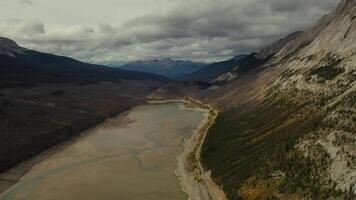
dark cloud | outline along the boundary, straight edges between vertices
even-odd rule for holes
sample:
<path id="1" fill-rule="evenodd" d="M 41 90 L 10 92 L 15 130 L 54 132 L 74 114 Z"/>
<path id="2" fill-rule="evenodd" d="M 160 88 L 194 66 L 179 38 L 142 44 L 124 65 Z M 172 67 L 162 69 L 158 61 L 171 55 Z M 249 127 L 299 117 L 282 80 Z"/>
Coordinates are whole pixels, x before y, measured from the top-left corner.
<path id="1" fill-rule="evenodd" d="M 166 50 L 178 52 L 177 48 L 187 49 L 186 44 L 180 41 L 189 41 L 194 43 L 196 52 L 204 48 L 210 48 L 207 53 L 212 53 L 211 57 L 218 56 L 214 53 L 222 52 L 225 47 L 225 51 L 234 53 L 247 52 L 263 46 L 271 42 L 276 39 L 296 30 L 301 30 L 309 26 L 318 19 L 321 15 L 325 14 L 336 5 L 337 1 L 325 0 L 232 0 L 222 0 L 218 1 L 214 0 L 189 0 L 183 1 L 170 10 L 159 14 L 155 13 L 139 17 L 125 23 L 120 29 L 125 33 L 117 38 L 112 44 L 112 48 L 135 44 L 149 43 L 157 41 L 162 45 L 150 46 L 156 50 Z M 194 55 L 192 51 L 188 55 Z"/>
<path id="2" fill-rule="evenodd" d="M 45 33 L 44 25 L 40 23 L 27 24 L 22 30 L 33 37 L 27 38 L 26 43 L 32 47 L 66 55 L 75 56 L 80 59 L 96 61 L 112 59 L 117 60 L 142 59 L 147 58 L 166 57 L 201 60 L 217 60 L 232 56 L 236 54 L 250 52 L 262 47 L 287 34 L 299 30 L 303 30 L 311 25 L 320 17 L 336 7 L 338 0 L 182 0 L 173 2 L 171 8 L 164 8 L 160 11 L 135 18 L 119 26 L 102 23 L 93 28 L 80 26 L 62 32 L 59 30 Z M 41 36 L 35 35 L 42 32 Z"/>
<path id="3" fill-rule="evenodd" d="M 6 1 L 8 2 L 19 3 L 27 5 L 31 5 L 32 6 L 33 5 L 33 1 L 31 0 L 1 0 L 3 1 L 7 2 Z"/>
<path id="4" fill-rule="evenodd" d="M 33 5 L 33 2 L 30 0 L 19 0 L 23 3 L 29 5 Z"/>
<path id="5" fill-rule="evenodd" d="M 38 21 L 33 21 L 31 22 L 30 22 L 24 25 L 22 29 L 22 32 L 26 35 L 30 37 L 38 34 L 44 34 L 45 32 L 45 27 L 43 23 Z"/>
<path id="6" fill-rule="evenodd" d="M 99 31 L 104 34 L 115 34 L 116 32 L 116 28 L 112 26 L 109 24 L 103 23 L 99 23 L 98 26 Z"/>

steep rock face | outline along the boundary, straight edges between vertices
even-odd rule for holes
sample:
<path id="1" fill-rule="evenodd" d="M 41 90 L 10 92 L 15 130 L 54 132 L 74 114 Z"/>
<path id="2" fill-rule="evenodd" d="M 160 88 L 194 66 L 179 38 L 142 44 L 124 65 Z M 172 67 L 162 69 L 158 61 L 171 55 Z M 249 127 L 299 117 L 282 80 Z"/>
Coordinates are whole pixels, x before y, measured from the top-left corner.
<path id="1" fill-rule="evenodd" d="M 341 43 L 345 44 L 350 47 L 350 41 L 344 41 L 344 39 L 340 39 L 347 36 L 346 32 L 356 28 L 354 28 L 355 22 L 349 23 L 354 20 L 355 10 L 354 11 L 355 1 L 353 0 L 343 0 L 339 5 L 337 9 L 329 14 L 323 17 L 309 30 L 304 32 L 296 39 L 290 42 L 276 55 L 279 59 L 283 59 L 287 56 L 293 56 L 294 53 L 301 52 L 300 50 L 307 46 L 310 48 L 312 46 L 316 47 L 327 48 L 338 47 L 342 47 Z M 315 46 L 316 44 L 322 42 L 321 46 Z M 342 27 L 346 25 L 348 27 Z M 329 38 L 331 40 L 325 40 Z M 311 45 L 311 43 L 315 43 Z"/>
<path id="2" fill-rule="evenodd" d="M 333 181 L 336 185 L 336 189 L 356 191 L 356 150 L 355 146 L 356 138 L 355 132 L 356 128 L 355 120 L 356 112 L 356 20 L 356 0 L 344 0 L 334 12 L 329 15 L 324 17 L 315 27 L 301 35 L 301 36 L 277 54 L 281 57 L 295 51 L 288 59 L 282 60 L 283 64 L 279 67 L 283 69 L 283 74 L 272 86 L 276 88 L 274 92 L 294 94 L 297 93 L 304 93 L 309 99 L 313 98 L 312 103 L 319 105 L 318 109 L 323 112 L 322 124 L 320 128 L 310 133 L 301 140 L 298 148 L 303 151 L 306 156 L 318 162 L 322 162 L 327 166 L 325 170 L 321 170 L 319 175 L 325 181 Z M 321 160 L 319 156 L 323 152 L 327 152 L 326 162 Z"/>
<path id="3" fill-rule="evenodd" d="M 258 52 L 261 56 L 261 57 L 266 58 L 270 56 L 272 56 L 277 53 L 289 43 L 299 37 L 303 32 L 302 31 L 298 31 L 293 33 L 292 33 L 272 44 L 262 49 Z"/>

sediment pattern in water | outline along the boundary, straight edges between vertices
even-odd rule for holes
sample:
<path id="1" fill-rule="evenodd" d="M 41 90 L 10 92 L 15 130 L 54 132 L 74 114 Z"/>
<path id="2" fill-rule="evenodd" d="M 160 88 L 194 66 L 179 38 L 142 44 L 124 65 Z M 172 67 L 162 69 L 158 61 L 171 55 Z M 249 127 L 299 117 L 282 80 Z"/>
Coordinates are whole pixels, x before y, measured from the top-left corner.
<path id="1" fill-rule="evenodd" d="M 182 152 L 184 139 L 191 136 L 193 132 L 204 118 L 203 113 L 195 110 L 185 108 L 181 103 L 169 103 L 171 104 L 140 106 L 130 111 L 126 117 L 120 116 L 109 120 L 88 131 L 82 138 L 67 146 L 50 157 L 34 166 L 32 170 L 24 176 L 22 180 L 0 196 L 0 200 L 76 200 L 80 199 L 93 200 L 101 199 L 130 200 L 178 200 L 187 199 L 186 195 L 182 192 L 177 178 L 174 173 L 176 166 L 176 156 Z"/>

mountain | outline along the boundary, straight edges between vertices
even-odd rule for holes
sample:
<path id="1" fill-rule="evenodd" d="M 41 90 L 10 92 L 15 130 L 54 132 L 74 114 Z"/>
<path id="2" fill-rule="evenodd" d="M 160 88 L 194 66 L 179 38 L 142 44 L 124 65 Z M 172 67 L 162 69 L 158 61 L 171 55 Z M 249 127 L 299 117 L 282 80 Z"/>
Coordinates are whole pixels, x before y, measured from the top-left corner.
<path id="1" fill-rule="evenodd" d="M 127 62 L 121 61 L 105 61 L 103 62 L 97 63 L 97 64 L 106 66 L 111 67 L 115 67 L 117 68 L 125 64 L 127 64 Z"/>
<path id="2" fill-rule="evenodd" d="M 299 37 L 303 32 L 304 31 L 296 31 L 279 40 L 268 46 L 260 50 L 258 53 L 262 58 L 267 58 L 276 54 L 277 53 L 289 43 Z"/>
<path id="3" fill-rule="evenodd" d="M 0 38 L 0 87 L 4 87 L 20 85 L 31 85 L 41 83 L 52 83 L 75 82 L 83 82 L 120 81 L 121 79 L 128 80 L 143 80 L 166 81 L 167 79 L 161 76 L 147 73 L 136 72 L 125 70 L 106 67 L 98 65 L 89 64 L 78 61 L 71 58 L 44 53 L 31 50 L 18 46 L 14 41 L 4 38 Z"/>
<path id="4" fill-rule="evenodd" d="M 177 78 L 193 72 L 198 70 L 207 64 L 188 61 L 178 60 L 174 60 L 167 58 L 165 59 L 158 59 L 142 61 L 142 60 L 137 61 L 128 63 L 121 66 L 119 66 L 119 68 L 129 70 L 137 71 L 142 72 L 146 72 L 158 74 L 172 79 L 177 79 Z"/>
<path id="5" fill-rule="evenodd" d="M 271 59 L 278 52 L 291 41 L 295 40 L 295 39 L 304 32 L 298 31 L 293 33 L 292 33 L 268 46 L 262 49 L 257 52 L 252 53 L 248 55 L 238 55 L 231 59 L 224 61 L 214 63 L 210 65 L 204 67 L 197 71 L 182 77 L 181 80 L 192 80 L 196 81 L 218 83 L 218 84 L 225 83 L 231 81 L 235 79 L 241 75 L 241 73 L 245 73 L 256 68 Z"/>
<path id="6" fill-rule="evenodd" d="M 215 84 L 225 84 L 238 78 L 243 74 L 248 72 L 254 70 L 259 67 L 268 60 L 268 56 L 267 58 L 260 57 L 262 56 L 254 52 L 240 59 L 235 63 L 233 68 L 226 69 L 224 72 L 217 77 L 210 81 L 211 82 Z"/>
<path id="7" fill-rule="evenodd" d="M 251 70 L 243 73 L 237 78 L 224 84 L 215 84 L 207 89 L 195 87 L 193 91 L 178 85 L 169 84 L 160 89 L 155 95 L 167 97 L 184 97 L 188 96 L 200 99 L 217 107 L 220 112 L 213 126 L 209 129 L 205 139 L 200 157 L 204 170 L 209 172 L 214 181 L 223 189 L 228 199 L 336 199 L 356 199 L 356 151 L 355 147 L 356 135 L 356 127 L 355 123 L 356 107 L 356 0 L 342 0 L 337 9 L 322 18 L 312 27 L 307 30 L 287 36 L 287 41 L 283 39 L 249 57 L 264 60 Z M 184 88 L 171 93 L 172 88 Z"/>
<path id="8" fill-rule="evenodd" d="M 209 82 L 213 80 L 222 74 L 232 69 L 238 65 L 240 59 L 245 57 L 247 55 L 238 55 L 231 59 L 225 61 L 217 62 L 213 63 L 202 68 L 194 72 L 181 77 L 180 79 L 183 80 L 188 80 L 204 82 Z"/>
<path id="9" fill-rule="evenodd" d="M 13 56 L 13 57 L 18 54 L 22 54 L 21 53 L 26 51 L 26 49 L 21 47 L 17 45 L 17 43 L 12 40 L 6 38 L 0 37 L 0 54 L 9 56 Z"/>

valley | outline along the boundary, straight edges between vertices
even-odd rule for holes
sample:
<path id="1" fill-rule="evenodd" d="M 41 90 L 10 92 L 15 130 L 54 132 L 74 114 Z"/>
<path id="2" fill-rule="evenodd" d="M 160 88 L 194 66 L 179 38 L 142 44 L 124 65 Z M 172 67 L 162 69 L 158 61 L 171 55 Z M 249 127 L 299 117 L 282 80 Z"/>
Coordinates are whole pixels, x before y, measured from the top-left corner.
<path id="1" fill-rule="evenodd" d="M 70 58 L 27 49 L 6 38 L 0 38 L 0 200 L 23 199 L 131 199 L 272 200 L 355 200 L 356 193 L 356 0 L 341 0 L 337 8 L 321 18 L 313 25 L 303 31 L 295 31 L 262 48 L 238 54 L 225 60 L 208 63 L 196 63 L 192 61 L 165 59 L 140 60 L 122 65 L 121 68 L 90 64 Z M 183 35 L 181 39 L 188 49 L 197 47 Z M 197 56 L 205 55 L 210 49 L 193 54 Z M 223 50 L 220 44 L 219 53 L 228 52 Z"/>

